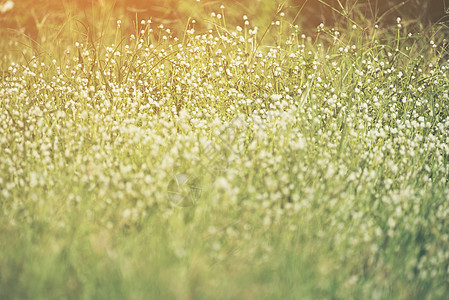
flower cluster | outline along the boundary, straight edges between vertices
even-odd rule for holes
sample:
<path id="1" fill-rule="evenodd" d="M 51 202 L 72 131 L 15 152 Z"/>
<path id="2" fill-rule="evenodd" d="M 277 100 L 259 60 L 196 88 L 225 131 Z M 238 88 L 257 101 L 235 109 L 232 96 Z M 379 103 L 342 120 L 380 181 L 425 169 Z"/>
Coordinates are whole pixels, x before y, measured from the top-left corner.
<path id="1" fill-rule="evenodd" d="M 363 50 L 363 46 L 345 42 L 340 34 L 328 44 L 314 43 L 295 29 L 274 47 L 258 45 L 258 28 L 250 28 L 246 17 L 244 27 L 228 30 L 218 26 L 204 33 L 196 34 L 192 23 L 182 39 L 174 37 L 168 29 L 159 28 L 159 42 L 155 44 L 149 21 L 140 34 L 120 43 L 96 46 L 80 42 L 61 60 L 46 61 L 34 56 L 27 64 L 12 63 L 0 83 L 0 180 L 1 226 L 7 228 L 57 225 L 62 230 L 79 220 L 111 231 L 142 227 L 149 220 L 172 221 L 181 216 L 204 242 L 210 263 L 254 260 L 258 263 L 268 262 L 274 255 L 275 242 L 260 243 L 255 237 L 278 233 L 322 248 L 317 268 L 348 278 L 343 285 L 348 291 L 361 279 L 364 293 L 373 297 L 380 288 L 386 290 L 391 283 L 383 279 L 391 274 L 405 274 L 405 282 L 446 282 L 449 274 L 449 232 L 447 222 L 449 211 L 449 66 L 414 57 L 416 49 L 405 41 L 398 52 L 381 45 Z M 174 178 L 195 178 L 195 183 L 202 191 L 193 207 L 177 207 L 170 199 L 170 183 Z M 178 237 L 170 248 L 176 257 L 185 257 L 188 251 Z M 364 282 L 365 271 L 371 275 L 370 282 Z"/>

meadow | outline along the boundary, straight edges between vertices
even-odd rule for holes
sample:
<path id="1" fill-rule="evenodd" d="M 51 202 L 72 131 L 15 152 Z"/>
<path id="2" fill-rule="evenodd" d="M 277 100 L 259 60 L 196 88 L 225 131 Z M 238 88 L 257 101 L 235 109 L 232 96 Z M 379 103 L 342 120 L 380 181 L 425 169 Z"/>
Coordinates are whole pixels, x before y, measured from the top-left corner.
<path id="1" fill-rule="evenodd" d="M 130 20 L 111 20 L 94 35 L 81 30 L 80 22 L 68 21 L 65 30 L 41 40 L 38 47 L 24 37 L 0 40 L 1 56 L 0 107 L 0 299 L 445 299 L 449 293 L 449 70 L 445 47 L 445 25 L 437 25 L 418 31 L 405 19 L 388 26 L 360 26 L 358 20 L 349 20 L 344 27 L 319 26 L 313 35 L 307 34 L 280 9 L 271 16 L 272 23 L 258 29 L 244 14 L 236 25 L 226 22 L 225 8 L 218 8 L 203 19 L 189 19 L 181 32 L 147 20 L 140 21 L 132 33 Z"/>

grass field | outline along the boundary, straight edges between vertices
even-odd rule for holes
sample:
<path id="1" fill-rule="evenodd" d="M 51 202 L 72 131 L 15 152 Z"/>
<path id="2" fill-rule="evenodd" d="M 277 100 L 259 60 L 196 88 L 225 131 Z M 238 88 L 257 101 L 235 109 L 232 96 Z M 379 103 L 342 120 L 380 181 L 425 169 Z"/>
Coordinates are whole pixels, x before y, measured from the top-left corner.
<path id="1" fill-rule="evenodd" d="M 63 32 L 35 47 L 22 38 L 1 41 L 0 122 L 0 299 L 445 299 L 449 293 L 449 67 L 445 59 L 443 27 L 438 25 L 421 32 L 411 32 L 406 19 L 388 28 L 349 26 L 338 30 L 322 26 L 315 39 L 307 36 L 279 10 L 268 28 L 257 28 L 242 15 L 241 25 L 227 24 L 218 10 L 204 21 L 210 29 L 195 30 L 197 24 L 191 19 L 182 34 L 175 36 L 169 29 L 144 21 L 134 34 L 125 30 L 126 19 L 106 28 L 94 40 L 77 32 Z"/>

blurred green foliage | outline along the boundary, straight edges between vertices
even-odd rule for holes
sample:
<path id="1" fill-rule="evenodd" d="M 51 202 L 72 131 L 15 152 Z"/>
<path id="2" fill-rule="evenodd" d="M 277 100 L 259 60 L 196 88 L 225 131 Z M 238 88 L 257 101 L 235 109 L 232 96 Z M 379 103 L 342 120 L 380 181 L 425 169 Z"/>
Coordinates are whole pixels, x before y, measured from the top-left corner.
<path id="1" fill-rule="evenodd" d="M 287 22 L 299 24 L 305 33 L 313 35 L 318 25 L 323 22 L 327 26 L 343 27 L 355 23 L 364 28 L 372 27 L 376 23 L 395 23 L 398 16 L 412 26 L 414 31 L 423 30 L 428 24 L 443 20 L 448 0 L 408 0 L 404 1 L 388 0 L 199 0 L 92 0 L 64 0 L 60 1 L 30 0 L 0 0 L 0 37 L 7 40 L 14 36 L 23 37 L 36 46 L 48 40 L 68 40 L 72 42 L 81 36 L 93 40 L 105 37 L 111 27 L 115 26 L 118 19 L 122 20 L 122 29 L 129 33 L 138 30 L 140 21 L 151 19 L 155 25 L 163 24 L 172 29 L 176 35 L 182 35 L 189 21 L 196 19 L 195 30 L 205 31 L 212 27 L 209 20 L 210 13 L 222 14 L 225 24 L 243 25 L 243 15 L 247 16 L 252 27 L 257 26 L 265 31 L 281 11 L 285 14 Z M 1 10 L 8 2 L 14 4 L 12 9 Z"/>

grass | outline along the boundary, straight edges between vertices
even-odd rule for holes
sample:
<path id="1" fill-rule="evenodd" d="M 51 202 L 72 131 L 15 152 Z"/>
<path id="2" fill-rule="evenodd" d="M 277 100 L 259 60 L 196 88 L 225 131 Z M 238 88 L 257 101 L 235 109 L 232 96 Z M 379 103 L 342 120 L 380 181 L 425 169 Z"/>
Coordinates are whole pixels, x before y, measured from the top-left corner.
<path id="1" fill-rule="evenodd" d="M 337 31 L 323 26 L 315 40 L 307 36 L 279 12 L 266 34 L 249 23 L 235 28 L 216 16 L 209 19 L 210 31 L 195 32 L 196 24 L 190 21 L 184 33 L 178 37 L 152 23 L 142 24 L 142 30 L 130 35 L 121 23 L 93 40 L 74 34 L 70 43 L 43 45 L 38 56 L 33 49 L 13 41 L 3 45 L 3 68 L 0 86 L 0 254 L 0 299 L 421 299 L 444 299 L 449 292 L 449 233 L 447 222 L 449 211 L 449 80 L 441 33 L 410 33 L 406 24 L 389 28 L 347 27 Z"/>

